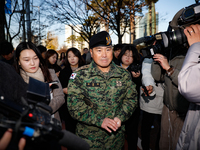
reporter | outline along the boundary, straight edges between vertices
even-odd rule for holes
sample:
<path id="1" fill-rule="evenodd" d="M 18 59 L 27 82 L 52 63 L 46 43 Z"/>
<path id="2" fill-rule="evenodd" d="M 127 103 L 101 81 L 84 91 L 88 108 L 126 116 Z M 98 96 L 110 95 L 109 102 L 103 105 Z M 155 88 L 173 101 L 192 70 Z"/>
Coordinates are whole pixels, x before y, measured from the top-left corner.
<path id="1" fill-rule="evenodd" d="M 56 72 L 52 69 L 48 69 L 38 49 L 33 43 L 29 42 L 22 42 L 17 46 L 16 51 L 15 66 L 17 73 L 21 75 L 21 76 L 27 84 L 29 81 L 29 77 L 31 77 L 43 82 L 49 82 L 59 80 L 55 73 Z M 58 109 L 63 105 L 65 101 L 64 98 L 64 94 L 62 90 L 62 85 L 61 87 L 60 81 L 57 85 L 57 87 L 53 88 L 51 94 L 52 97 L 50 101 L 49 105 L 52 109 L 53 110 L 52 115 L 58 120 L 60 120 Z"/>
<path id="2" fill-rule="evenodd" d="M 15 64 L 16 70 L 19 75 L 23 78 L 26 83 L 29 83 L 29 77 L 31 77 L 40 81 L 45 82 L 49 82 L 59 80 L 53 69 L 48 69 L 41 54 L 36 46 L 31 42 L 23 42 L 18 45 L 16 49 Z M 53 117 L 60 121 L 60 117 L 58 111 L 58 110 L 64 103 L 65 102 L 64 97 L 64 93 L 63 93 L 61 84 L 60 83 L 56 84 L 53 88 L 51 85 L 52 92 L 51 90 L 50 96 L 51 94 L 51 99 L 49 105 L 52 109 L 52 117 Z M 61 150 L 60 145 L 59 145 L 54 141 L 52 141 L 47 143 L 39 146 L 42 149 L 46 148 L 47 149 Z M 38 145 L 36 144 L 34 145 L 30 142 L 33 146 L 37 146 L 32 149 L 38 149 Z"/>
<path id="3" fill-rule="evenodd" d="M 186 48 L 180 45 L 176 47 L 175 46 L 171 49 L 167 51 L 169 53 L 164 55 L 160 54 L 156 54 L 153 56 L 154 60 L 151 70 L 153 78 L 157 81 L 160 82 L 164 81 L 165 87 L 164 92 L 164 96 L 163 100 L 164 104 L 162 112 L 161 123 L 161 131 L 160 138 L 159 147 L 161 150 L 168 149 L 175 149 L 180 135 L 189 104 L 187 100 L 179 93 L 178 88 L 178 75 L 184 61 L 187 50 Z"/>
<path id="4" fill-rule="evenodd" d="M 136 85 L 137 95 L 137 99 L 139 103 L 140 87 L 142 84 L 141 83 L 141 77 L 142 77 L 140 68 L 138 68 L 137 72 L 133 71 L 131 67 L 131 65 L 136 64 L 142 65 L 140 63 L 140 57 L 136 48 L 132 45 L 125 45 L 122 49 L 118 57 L 121 67 L 128 70 L 130 73 L 132 82 Z M 138 136 L 138 128 L 140 113 L 140 109 L 139 104 L 138 102 L 137 107 L 129 119 L 124 123 L 126 132 L 125 132 L 127 136 L 126 137 L 128 145 L 128 149 L 131 150 L 137 150 Z"/>
<path id="5" fill-rule="evenodd" d="M 155 119 L 158 125 L 158 130 L 157 134 L 155 134 L 156 141 L 155 146 L 155 150 L 159 150 L 160 130 L 161 117 L 163 105 L 163 104 L 164 84 L 161 82 L 155 82 L 152 76 L 151 71 L 151 67 L 153 60 L 152 58 L 144 58 L 142 65 L 142 83 L 145 87 L 146 86 L 147 91 L 144 91 L 143 87 L 142 89 L 141 87 L 140 103 L 140 107 L 142 111 L 141 133 L 141 141 L 142 149 L 145 150 L 149 150 L 150 146 L 150 139 L 151 131 L 151 127 L 154 123 Z M 148 92 L 147 94 L 144 92 Z"/>
<path id="6" fill-rule="evenodd" d="M 45 61 L 49 69 L 54 69 L 57 76 L 58 78 L 61 70 L 61 68 L 57 63 L 58 57 L 58 53 L 54 50 L 53 49 L 49 49 L 45 54 Z"/>
<path id="7" fill-rule="evenodd" d="M 181 94 L 185 97 L 186 97 L 189 102 L 191 102 L 189 107 L 183 127 L 180 135 L 176 149 L 178 150 L 181 149 L 189 149 L 191 150 L 196 149 L 200 149 L 200 134 L 199 136 L 200 128 L 199 129 L 200 123 L 199 119 L 200 111 L 200 98 L 199 100 L 200 94 L 199 90 L 200 86 L 200 70 L 199 72 L 200 66 L 199 62 L 200 60 L 200 29 L 200 24 L 195 24 L 197 25 L 192 25 L 184 29 L 184 32 L 187 38 L 188 42 L 190 46 L 188 50 L 187 54 L 182 67 L 178 76 L 178 88 Z"/>
<path id="8" fill-rule="evenodd" d="M 71 47 L 73 48 L 69 48 L 66 53 L 65 66 L 65 68 L 60 72 L 59 79 L 63 88 L 63 92 L 65 93 L 65 100 L 67 100 L 67 94 L 68 88 L 67 88 L 70 77 L 73 72 L 78 68 L 84 65 L 85 65 L 85 63 L 83 59 L 79 50 L 75 48 Z M 77 121 L 70 116 L 67 106 L 67 102 L 65 102 L 65 104 L 60 108 L 59 113 L 61 117 L 61 121 L 63 119 L 65 122 L 65 129 L 73 133 L 75 133 Z"/>

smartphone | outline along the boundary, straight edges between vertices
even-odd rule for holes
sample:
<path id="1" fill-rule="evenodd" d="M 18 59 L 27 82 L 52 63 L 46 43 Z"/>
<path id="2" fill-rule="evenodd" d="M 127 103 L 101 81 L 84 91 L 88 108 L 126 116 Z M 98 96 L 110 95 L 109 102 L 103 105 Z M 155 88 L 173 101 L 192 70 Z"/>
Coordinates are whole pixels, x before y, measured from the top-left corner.
<path id="1" fill-rule="evenodd" d="M 58 84 L 58 83 L 57 79 L 56 81 L 49 82 L 49 84 Z"/>
<path id="2" fill-rule="evenodd" d="M 144 88 L 144 93 L 148 96 L 149 96 L 148 92 L 146 88 L 146 86 L 142 85 L 143 90 Z"/>

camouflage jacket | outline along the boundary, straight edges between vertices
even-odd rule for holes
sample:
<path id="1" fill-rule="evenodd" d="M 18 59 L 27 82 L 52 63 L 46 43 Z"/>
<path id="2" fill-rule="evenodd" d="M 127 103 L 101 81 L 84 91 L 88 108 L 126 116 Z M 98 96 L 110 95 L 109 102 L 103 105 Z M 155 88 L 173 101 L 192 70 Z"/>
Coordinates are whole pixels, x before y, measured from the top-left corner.
<path id="1" fill-rule="evenodd" d="M 87 137 L 90 133 L 93 134 L 92 131 L 95 130 L 95 134 L 99 134 L 101 136 L 105 135 L 104 140 L 108 136 L 110 136 L 110 134 L 100 127 L 105 117 L 106 118 L 112 118 L 117 117 L 123 122 L 127 120 L 130 117 L 137 106 L 137 93 L 135 88 L 135 84 L 132 82 L 130 73 L 126 69 L 116 66 L 112 61 L 110 69 L 108 73 L 104 73 L 98 69 L 96 65 L 93 60 L 90 64 L 82 67 L 77 70 L 71 75 L 68 86 L 68 92 L 67 103 L 69 111 L 72 117 L 78 120 L 79 122 L 77 126 L 77 134 Z"/>

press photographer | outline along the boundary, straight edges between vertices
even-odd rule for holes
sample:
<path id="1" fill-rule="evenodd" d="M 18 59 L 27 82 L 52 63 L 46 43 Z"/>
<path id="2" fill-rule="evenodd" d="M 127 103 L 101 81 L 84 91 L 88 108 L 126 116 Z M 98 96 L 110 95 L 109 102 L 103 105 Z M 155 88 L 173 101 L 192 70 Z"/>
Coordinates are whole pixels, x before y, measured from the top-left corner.
<path id="1" fill-rule="evenodd" d="M 196 1 L 197 3 L 184 8 L 177 12 L 173 19 L 169 24 L 168 31 L 159 33 L 149 37 L 138 40 L 136 43 L 141 41 L 146 42 L 151 45 L 145 49 L 143 54 L 146 54 L 147 57 L 153 57 L 154 61 L 152 65 L 152 75 L 156 81 L 160 82 L 164 81 L 165 85 L 164 94 L 164 98 L 163 100 L 164 104 L 162 112 L 161 127 L 161 134 L 159 146 L 160 149 L 175 149 L 177 144 L 180 133 L 181 132 L 185 117 L 188 109 L 189 103 L 178 91 L 178 75 L 181 68 L 187 52 L 188 48 L 188 42 L 186 41 L 186 37 L 183 31 L 183 29 L 191 25 L 198 23 L 200 19 L 200 4 Z"/>

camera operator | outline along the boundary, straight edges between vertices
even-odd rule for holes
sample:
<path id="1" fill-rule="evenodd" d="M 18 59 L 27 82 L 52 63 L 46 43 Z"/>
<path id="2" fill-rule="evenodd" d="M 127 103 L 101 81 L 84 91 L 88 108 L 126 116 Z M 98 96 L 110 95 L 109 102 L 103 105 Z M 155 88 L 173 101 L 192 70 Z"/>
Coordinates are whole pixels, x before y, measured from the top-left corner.
<path id="1" fill-rule="evenodd" d="M 184 32 L 187 38 L 190 47 L 188 51 L 182 67 L 179 74 L 178 79 L 178 88 L 181 94 L 185 97 L 186 97 L 189 102 L 191 102 L 189 107 L 185 121 L 182 129 L 176 149 L 178 150 L 181 149 L 200 149 L 199 144 L 200 146 L 200 142 L 199 137 L 200 139 L 199 131 L 200 121 L 199 123 L 200 107 L 199 105 L 200 99 L 199 100 L 200 94 L 199 90 L 200 86 L 200 79 L 199 81 L 200 74 L 199 70 L 200 66 L 199 61 L 200 63 L 200 49 L 199 51 L 200 43 L 200 25 L 198 24 L 196 25 L 192 25 L 188 27 L 185 28 Z"/>
<path id="2" fill-rule="evenodd" d="M 178 141 L 179 136 L 183 125 L 185 116 L 187 112 L 188 106 L 189 104 L 187 100 L 179 93 L 178 88 L 178 75 L 183 63 L 187 49 L 182 46 L 178 46 L 180 47 L 173 48 L 169 50 L 168 51 L 169 54 L 164 55 L 160 54 L 155 54 L 153 57 L 154 61 L 152 65 L 152 69 L 151 71 L 153 76 L 155 80 L 159 82 L 164 81 L 165 86 L 164 93 L 164 99 L 163 97 L 164 104 L 162 112 L 161 125 L 161 130 L 159 146 L 161 150 L 170 149 L 174 150 Z"/>
<path id="3" fill-rule="evenodd" d="M 27 98 L 26 97 L 27 84 L 23 81 L 23 80 L 10 65 L 4 62 L 1 62 L 0 60 L 0 95 L 8 98 L 18 103 L 20 103 L 20 101 L 21 97 Z M 0 148 L 1 150 L 6 149 L 11 141 L 12 135 L 12 129 L 6 129 L 0 128 L 0 136 L 2 136 L 0 140 Z M 24 138 L 21 138 L 18 145 L 20 150 L 21 150 L 24 148 L 26 141 Z M 13 146 L 12 148 L 9 149 L 13 149 Z M 13 84 L 8 84 L 11 83 Z"/>

